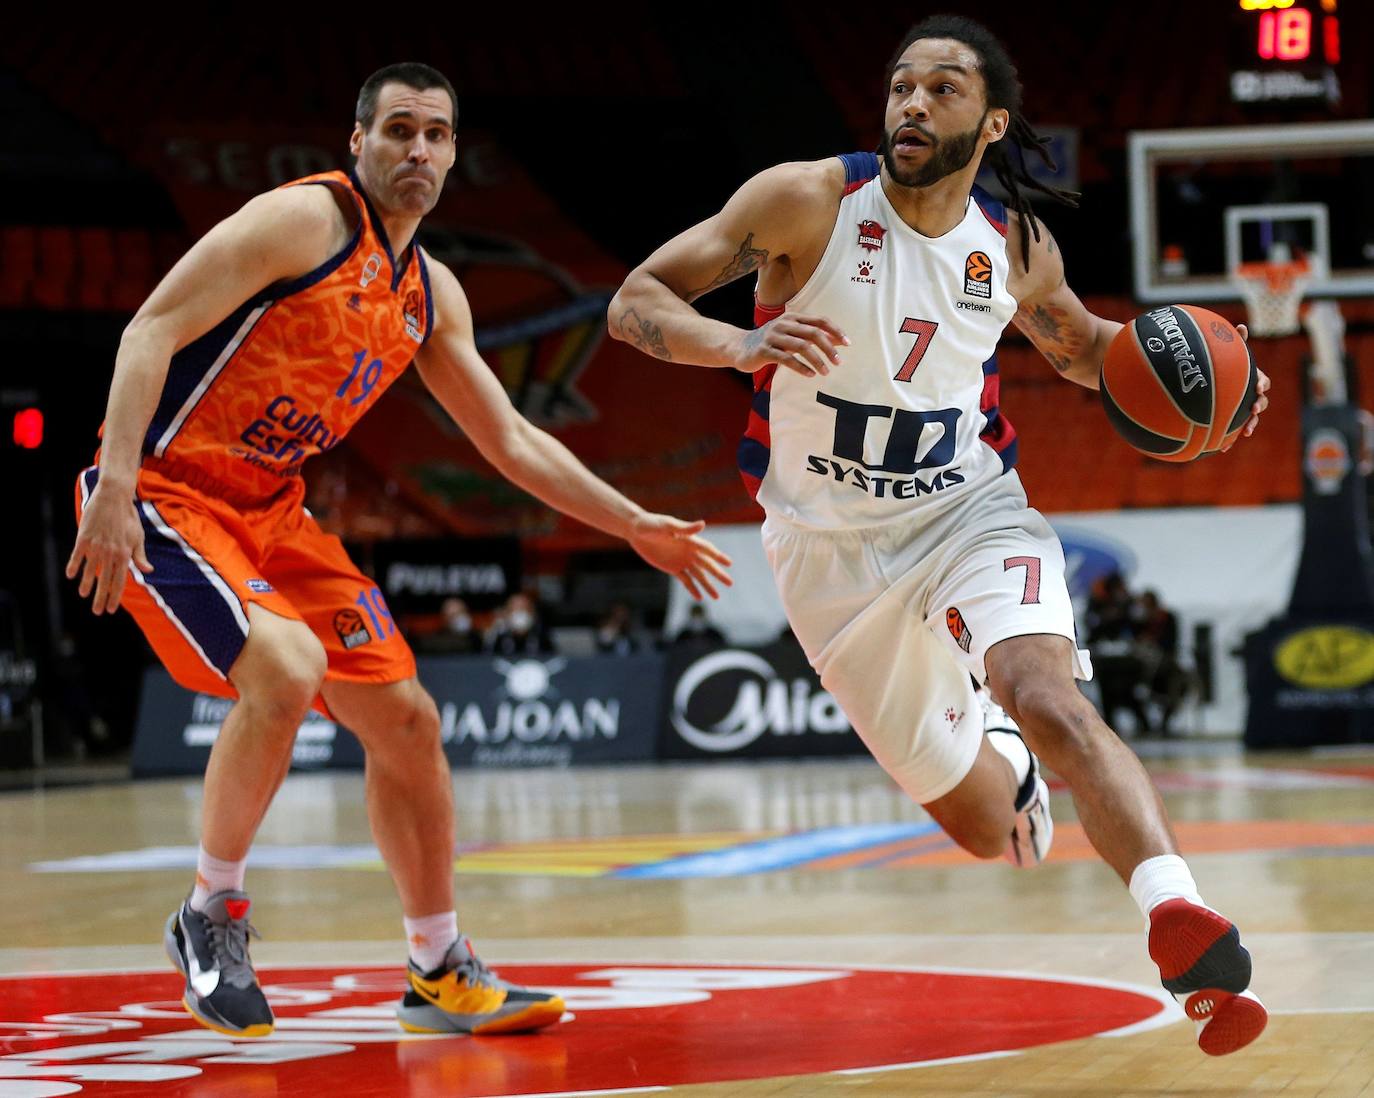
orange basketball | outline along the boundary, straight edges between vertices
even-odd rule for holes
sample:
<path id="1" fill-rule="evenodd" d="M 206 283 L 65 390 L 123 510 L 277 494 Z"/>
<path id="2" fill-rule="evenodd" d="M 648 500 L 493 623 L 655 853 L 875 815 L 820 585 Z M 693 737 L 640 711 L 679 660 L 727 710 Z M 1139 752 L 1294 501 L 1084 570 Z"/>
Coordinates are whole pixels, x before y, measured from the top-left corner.
<path id="1" fill-rule="evenodd" d="M 1247 421 L 1257 394 L 1257 371 L 1248 348 L 1235 327 L 1219 315 L 1194 305 L 1163 305 L 1136 317 L 1119 332 L 1107 349 L 1100 376 L 1100 395 L 1110 422 L 1125 441 L 1140 452 L 1164 461 L 1186 462 L 1228 446 Z"/>

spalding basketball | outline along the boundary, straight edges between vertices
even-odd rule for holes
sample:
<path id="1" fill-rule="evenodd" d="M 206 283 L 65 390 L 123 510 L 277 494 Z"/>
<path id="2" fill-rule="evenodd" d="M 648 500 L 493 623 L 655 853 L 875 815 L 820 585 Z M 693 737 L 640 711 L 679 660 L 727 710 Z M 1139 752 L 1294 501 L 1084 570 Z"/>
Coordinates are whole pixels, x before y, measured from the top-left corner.
<path id="1" fill-rule="evenodd" d="M 1100 395 L 1109 420 L 1124 440 L 1138 451 L 1163 461 L 1186 462 L 1228 446 L 1247 421 L 1257 396 L 1257 371 L 1247 346 L 1235 327 L 1221 316 L 1193 305 L 1171 305 L 1155 308 L 1135 318 L 1118 333 L 1107 349 L 1100 375 Z"/>

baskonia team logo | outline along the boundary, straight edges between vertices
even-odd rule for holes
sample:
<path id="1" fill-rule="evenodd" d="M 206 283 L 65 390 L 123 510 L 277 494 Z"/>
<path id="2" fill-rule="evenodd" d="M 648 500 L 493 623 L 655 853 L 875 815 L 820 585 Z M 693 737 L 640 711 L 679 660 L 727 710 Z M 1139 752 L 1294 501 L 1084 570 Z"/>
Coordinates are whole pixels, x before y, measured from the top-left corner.
<path id="1" fill-rule="evenodd" d="M 877 251 L 881 250 L 884 237 L 887 231 L 882 225 L 872 219 L 867 219 L 858 223 L 858 245 L 870 251 Z"/>

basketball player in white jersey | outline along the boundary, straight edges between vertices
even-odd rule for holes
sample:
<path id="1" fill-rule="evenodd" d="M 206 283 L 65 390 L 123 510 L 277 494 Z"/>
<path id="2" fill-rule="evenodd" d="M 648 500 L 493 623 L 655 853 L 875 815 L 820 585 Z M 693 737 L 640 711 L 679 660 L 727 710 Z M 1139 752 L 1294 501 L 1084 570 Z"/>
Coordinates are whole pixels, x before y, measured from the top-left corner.
<path id="1" fill-rule="evenodd" d="M 816 669 L 880 764 L 956 841 L 977 856 L 1033 864 L 1044 857 L 1051 838 L 1046 790 L 1035 755 L 1069 783 L 1083 828 L 1099 853 L 1120 875 L 1148 921 L 1148 948 L 1166 987 L 1183 1001 L 1206 1053 L 1229 1053 L 1258 1037 L 1268 1016 L 1249 988 L 1251 961 L 1230 921 L 1203 904 L 1155 790 L 1135 756 L 1102 721 L 1074 683 L 1092 672 L 1077 644 L 1061 548 L 1049 524 L 1028 504 L 1014 467 L 1015 434 L 998 409 L 994 351 L 1006 323 L 1014 321 L 1066 379 L 1095 389 L 1105 349 L 1121 325 L 1090 314 L 1065 281 L 1062 256 L 1021 195 L 1029 187 L 1070 202 L 1074 196 L 1035 184 L 1004 148 L 1013 144 L 1043 156 L 1042 143 L 1020 115 L 1020 84 L 1005 49 L 984 27 L 959 16 L 934 16 L 913 28 L 890 64 L 882 153 L 779 165 L 747 181 L 718 214 L 665 244 L 629 276 L 610 307 L 610 333 L 663 360 L 751 371 L 757 389 L 739 459 L 746 480 L 767 513 L 762 536 L 792 628 Z M 703 293 L 757 270 L 757 328 L 747 331 L 704 317 L 689 304 Z M 987 685 L 1021 729 L 985 734 L 971 679 Z M 1012 197 L 1011 211 L 973 185 L 985 153 Z M 1245 435 L 1253 432 L 1269 385 L 1264 375 Z"/>

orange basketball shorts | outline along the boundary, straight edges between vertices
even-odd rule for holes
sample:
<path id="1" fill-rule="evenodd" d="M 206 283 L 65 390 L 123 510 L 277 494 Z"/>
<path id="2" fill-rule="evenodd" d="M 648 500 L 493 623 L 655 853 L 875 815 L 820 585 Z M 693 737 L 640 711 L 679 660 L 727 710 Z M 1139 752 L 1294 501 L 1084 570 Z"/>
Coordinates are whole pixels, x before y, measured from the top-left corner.
<path id="1" fill-rule="evenodd" d="M 304 622 L 322 643 L 327 655 L 326 680 L 381 684 L 405 680 L 417 674 L 414 656 L 392 619 L 378 586 L 352 563 L 338 538 L 325 533 L 303 507 L 299 491 L 261 507 L 237 507 L 146 467 L 139 472 L 134 503 L 143 525 L 145 552 L 154 571 L 146 574 L 131 564 L 121 603 L 134 617 L 160 659 L 176 681 L 188 689 L 230 698 L 238 696 L 228 677 L 249 633 L 248 606 L 255 603 L 283 617 Z M 76 497 L 78 517 L 99 477 L 95 465 L 79 474 Z"/>

